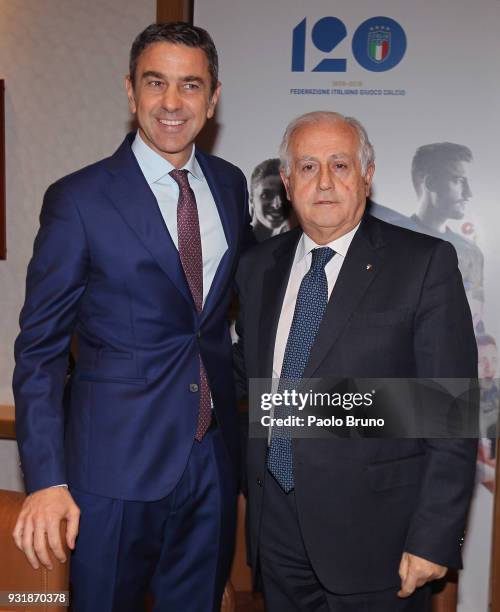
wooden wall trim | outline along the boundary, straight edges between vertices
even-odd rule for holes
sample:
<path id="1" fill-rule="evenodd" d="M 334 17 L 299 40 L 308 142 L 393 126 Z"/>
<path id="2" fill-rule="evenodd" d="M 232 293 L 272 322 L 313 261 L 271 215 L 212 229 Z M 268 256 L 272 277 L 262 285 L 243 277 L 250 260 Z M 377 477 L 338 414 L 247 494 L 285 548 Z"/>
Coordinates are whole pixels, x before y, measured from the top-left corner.
<path id="1" fill-rule="evenodd" d="M 0 405 L 0 439 L 8 439 L 12 440 L 16 439 L 15 428 L 15 413 L 14 406 L 10 405 Z"/>
<path id="2" fill-rule="evenodd" d="M 157 0 L 157 18 L 156 16 L 157 23 L 161 23 L 173 21 L 185 21 L 189 23 L 193 23 L 193 0 Z"/>

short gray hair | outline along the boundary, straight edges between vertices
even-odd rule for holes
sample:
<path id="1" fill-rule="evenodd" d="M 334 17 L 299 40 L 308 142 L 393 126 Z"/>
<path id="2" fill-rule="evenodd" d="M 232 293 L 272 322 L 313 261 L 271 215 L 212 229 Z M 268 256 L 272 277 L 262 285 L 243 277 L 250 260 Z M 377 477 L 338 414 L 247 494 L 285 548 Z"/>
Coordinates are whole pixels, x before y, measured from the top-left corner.
<path id="1" fill-rule="evenodd" d="M 352 127 L 355 131 L 358 137 L 359 143 L 358 155 L 361 167 L 362 175 L 365 176 L 368 168 L 375 160 L 375 154 L 373 146 L 370 142 L 366 131 L 362 124 L 356 119 L 352 117 L 345 116 L 340 113 L 329 111 L 314 111 L 302 115 L 296 118 L 289 123 L 286 129 L 280 146 L 279 153 L 282 168 L 287 176 L 290 174 L 289 145 L 292 137 L 296 130 L 305 125 L 313 123 L 329 122 L 330 123 L 343 123 Z"/>

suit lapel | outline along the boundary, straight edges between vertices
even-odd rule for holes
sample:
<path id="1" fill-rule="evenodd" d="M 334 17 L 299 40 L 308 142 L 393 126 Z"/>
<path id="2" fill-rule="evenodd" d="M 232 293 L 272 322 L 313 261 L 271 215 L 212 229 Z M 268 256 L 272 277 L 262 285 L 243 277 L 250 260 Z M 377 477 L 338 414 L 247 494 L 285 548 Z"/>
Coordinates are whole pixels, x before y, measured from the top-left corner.
<path id="1" fill-rule="evenodd" d="M 352 241 L 329 301 L 315 341 L 311 353 L 304 375 L 305 378 L 311 378 L 323 360 L 332 349 L 349 320 L 357 305 L 368 289 L 375 278 L 383 261 L 382 253 L 378 250 L 383 244 L 377 223 L 366 215 Z"/>
<path id="2" fill-rule="evenodd" d="M 195 306 L 181 265 L 178 251 L 172 240 L 164 222 L 155 197 L 143 175 L 131 149 L 133 135 L 129 135 L 117 151 L 108 161 L 108 167 L 112 175 L 112 179 L 107 190 L 107 194 L 113 204 L 124 220 L 130 227 L 161 268 L 188 302 L 191 308 Z"/>
<path id="3" fill-rule="evenodd" d="M 207 296 L 201 317 L 205 319 L 216 305 L 219 299 L 224 296 L 226 286 L 230 279 L 230 275 L 236 255 L 238 230 L 238 217 L 237 212 L 241 206 L 241 202 L 235 201 L 234 189 L 225 182 L 225 176 L 216 171 L 208 156 L 197 150 L 196 157 L 212 193 L 220 217 L 228 247 L 221 259 Z"/>
<path id="4" fill-rule="evenodd" d="M 274 351 L 278 323 L 296 249 L 299 239 L 303 232 L 299 229 L 295 229 L 283 235 L 283 240 L 273 254 L 274 261 L 270 261 L 270 267 L 264 272 L 261 290 L 261 313 L 258 338 L 259 345 L 257 354 L 262 356 L 259 366 L 259 377 L 264 378 L 272 378 Z"/>

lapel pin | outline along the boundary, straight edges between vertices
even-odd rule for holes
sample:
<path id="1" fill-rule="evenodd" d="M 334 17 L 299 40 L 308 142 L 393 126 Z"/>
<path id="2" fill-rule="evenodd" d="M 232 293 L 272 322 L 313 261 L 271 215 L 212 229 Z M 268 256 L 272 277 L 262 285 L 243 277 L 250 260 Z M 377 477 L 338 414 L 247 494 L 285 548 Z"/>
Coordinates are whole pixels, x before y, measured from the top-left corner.
<path id="1" fill-rule="evenodd" d="M 367 271 L 371 271 L 373 268 L 372 263 L 371 265 L 370 263 L 366 265 L 366 269 Z"/>

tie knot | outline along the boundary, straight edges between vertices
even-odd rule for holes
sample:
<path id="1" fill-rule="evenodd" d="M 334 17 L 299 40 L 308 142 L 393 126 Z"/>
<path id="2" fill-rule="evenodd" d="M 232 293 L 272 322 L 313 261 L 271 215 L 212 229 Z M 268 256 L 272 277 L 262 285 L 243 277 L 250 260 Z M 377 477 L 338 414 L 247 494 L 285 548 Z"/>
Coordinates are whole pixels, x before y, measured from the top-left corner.
<path id="1" fill-rule="evenodd" d="M 324 269 L 327 263 L 331 260 L 335 253 L 335 251 L 329 247 L 320 247 L 322 248 L 317 248 L 312 251 L 312 256 L 311 271 L 316 271 Z"/>
<path id="2" fill-rule="evenodd" d="M 188 170 L 184 169 L 175 169 L 171 171 L 170 170 L 169 174 L 176 182 L 181 190 L 184 187 L 189 187 L 188 174 Z"/>

